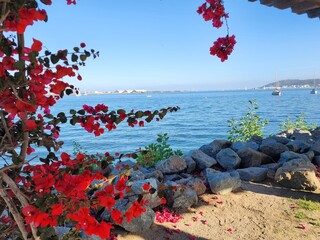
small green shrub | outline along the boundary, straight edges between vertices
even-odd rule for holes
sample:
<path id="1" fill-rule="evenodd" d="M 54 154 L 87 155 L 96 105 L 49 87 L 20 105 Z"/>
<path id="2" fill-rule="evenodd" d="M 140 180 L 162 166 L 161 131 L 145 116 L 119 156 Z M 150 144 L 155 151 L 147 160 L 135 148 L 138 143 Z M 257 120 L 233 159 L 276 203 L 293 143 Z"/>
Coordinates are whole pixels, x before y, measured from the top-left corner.
<path id="1" fill-rule="evenodd" d="M 291 120 L 290 116 L 288 116 L 286 120 L 284 122 L 280 123 L 280 131 L 297 130 L 311 130 L 316 128 L 316 124 L 314 123 L 309 124 L 305 119 L 306 115 L 302 113 L 298 116 L 296 116 L 296 120 L 294 121 Z"/>
<path id="2" fill-rule="evenodd" d="M 247 141 L 253 136 L 263 136 L 263 127 L 270 122 L 266 119 L 262 120 L 261 117 L 256 114 L 258 107 L 256 100 L 249 100 L 250 105 L 246 114 L 239 119 L 241 120 L 236 120 L 233 118 L 230 120 L 228 120 L 230 130 L 228 130 L 228 134 L 229 134 L 228 138 L 231 142 L 242 141 Z"/>
<path id="3" fill-rule="evenodd" d="M 153 167 L 156 163 L 164 159 L 166 159 L 170 157 L 175 155 L 179 156 L 183 155 L 182 151 L 180 150 L 173 150 L 167 142 L 169 138 L 168 134 L 164 133 L 163 135 L 159 134 L 156 140 L 157 142 L 151 144 L 147 146 L 142 150 L 140 151 L 136 160 L 137 162 L 143 166 Z"/>

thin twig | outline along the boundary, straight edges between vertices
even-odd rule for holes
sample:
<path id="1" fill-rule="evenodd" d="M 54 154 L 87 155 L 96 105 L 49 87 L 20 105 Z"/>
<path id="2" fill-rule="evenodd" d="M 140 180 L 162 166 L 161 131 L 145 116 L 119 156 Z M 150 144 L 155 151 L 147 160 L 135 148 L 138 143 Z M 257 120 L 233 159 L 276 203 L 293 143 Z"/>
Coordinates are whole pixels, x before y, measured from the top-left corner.
<path id="1" fill-rule="evenodd" d="M 11 135 L 7 126 L 7 124 L 4 118 L 3 111 L 4 110 L 0 110 L 0 116 L 3 127 L 5 131 L 6 132 L 4 137 L 7 136 L 7 138 L 8 138 L 11 145 L 12 147 L 13 145 L 13 144 L 12 140 Z"/>

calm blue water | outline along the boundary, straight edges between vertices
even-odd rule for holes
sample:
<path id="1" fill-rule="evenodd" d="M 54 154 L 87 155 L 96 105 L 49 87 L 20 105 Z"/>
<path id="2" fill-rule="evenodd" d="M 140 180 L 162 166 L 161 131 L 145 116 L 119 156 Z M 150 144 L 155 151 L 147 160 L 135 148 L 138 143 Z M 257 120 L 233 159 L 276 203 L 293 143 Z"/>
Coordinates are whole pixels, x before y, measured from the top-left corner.
<path id="1" fill-rule="evenodd" d="M 61 111 L 68 112 L 69 108 L 80 109 L 83 104 L 94 105 L 100 103 L 104 103 L 111 109 L 117 109 L 122 108 L 128 110 L 154 110 L 172 106 L 178 106 L 182 109 L 175 113 L 168 114 L 162 121 L 146 124 L 144 128 L 136 127 L 134 128 L 128 127 L 126 123 L 121 123 L 116 130 L 106 133 L 98 138 L 79 127 L 74 127 L 66 124 L 62 125 L 62 129 L 60 139 L 65 142 L 62 151 L 72 152 L 73 146 L 73 141 L 77 142 L 86 150 L 90 153 L 105 152 L 131 152 L 155 141 L 157 134 L 162 134 L 167 132 L 170 138 L 169 142 L 172 148 L 181 150 L 184 152 L 198 148 L 204 144 L 210 143 L 213 139 L 227 139 L 228 124 L 227 120 L 233 117 L 237 119 L 241 116 L 245 114 L 249 106 L 249 100 L 256 99 L 259 105 L 258 114 L 263 118 L 267 118 L 271 123 L 265 127 L 265 135 L 273 134 L 279 132 L 279 124 L 289 116 L 293 119 L 301 113 L 305 113 L 308 122 L 320 125 L 320 95 L 311 95 L 309 89 L 289 90 L 284 89 L 281 96 L 272 96 L 270 90 L 226 91 L 199 92 L 185 93 L 173 93 L 153 94 L 147 98 L 147 94 L 131 95 L 90 95 L 77 97 L 71 96 L 61 100 L 53 109 L 51 113 L 57 113 Z"/>

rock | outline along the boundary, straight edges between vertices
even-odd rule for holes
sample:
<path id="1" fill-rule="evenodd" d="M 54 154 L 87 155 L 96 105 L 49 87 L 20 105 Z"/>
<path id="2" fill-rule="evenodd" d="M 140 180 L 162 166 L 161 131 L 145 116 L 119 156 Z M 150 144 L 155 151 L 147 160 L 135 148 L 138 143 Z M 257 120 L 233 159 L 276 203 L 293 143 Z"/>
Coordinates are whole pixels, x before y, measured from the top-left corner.
<path id="1" fill-rule="evenodd" d="M 240 177 L 240 179 L 245 181 L 260 182 L 261 182 L 266 179 L 267 174 L 268 170 L 267 168 L 255 167 L 248 167 L 250 168 L 239 169 L 235 170 L 239 173 Z"/>
<path id="2" fill-rule="evenodd" d="M 171 174 L 169 175 L 164 175 L 163 183 L 164 181 L 164 183 L 168 181 L 177 181 L 183 179 L 183 177 L 181 175 L 177 174 Z"/>
<path id="3" fill-rule="evenodd" d="M 216 155 L 216 159 L 217 161 L 224 169 L 229 170 L 237 168 L 240 166 L 241 160 L 237 153 L 235 152 L 230 148 L 225 148 L 221 150 L 220 150 L 218 154 Z"/>
<path id="4" fill-rule="evenodd" d="M 273 139 L 271 139 L 267 141 L 263 141 L 261 145 L 260 146 L 260 151 L 267 155 L 271 157 L 275 160 L 277 160 L 281 157 L 280 156 L 281 153 L 289 150 L 288 147 L 278 142 Z"/>
<path id="5" fill-rule="evenodd" d="M 271 163 L 273 162 L 273 159 L 269 156 L 263 153 L 250 148 L 245 148 L 237 153 L 241 159 L 241 166 L 242 168 L 253 167 L 258 167 L 262 164 Z"/>
<path id="6" fill-rule="evenodd" d="M 266 168 L 268 170 L 267 173 L 267 178 L 269 178 L 274 179 L 275 175 L 276 172 L 279 167 L 281 167 L 281 164 L 275 163 L 268 163 L 270 164 L 266 164 L 259 166 L 262 168 Z"/>
<path id="7" fill-rule="evenodd" d="M 128 175 L 130 182 L 135 181 L 141 180 L 145 179 L 145 177 L 144 173 L 140 172 L 142 171 L 130 169 L 129 176 Z"/>
<path id="8" fill-rule="evenodd" d="M 235 151 L 236 152 L 240 151 L 246 148 L 250 148 L 256 150 L 260 149 L 259 148 L 259 144 L 255 143 L 257 142 L 253 142 L 247 141 L 249 142 L 233 142 L 231 146 L 231 149 Z"/>
<path id="9" fill-rule="evenodd" d="M 193 190 L 195 191 L 198 196 L 204 194 L 206 191 L 206 186 L 203 181 L 199 178 L 188 178 L 187 180 L 186 178 L 184 182 L 180 181 L 182 180 L 178 181 L 178 183 L 184 184 L 189 187 Z"/>
<path id="10" fill-rule="evenodd" d="M 154 178 L 158 180 L 158 181 L 162 181 L 164 177 L 163 173 L 162 172 L 158 170 L 153 170 L 155 171 L 152 171 L 148 173 L 145 174 L 145 178 Z"/>
<path id="11" fill-rule="evenodd" d="M 161 161 L 156 164 L 155 169 L 160 171 L 165 174 L 169 174 L 181 172 L 187 168 L 187 164 L 186 164 L 185 160 L 178 156 L 172 156 L 167 159 Z"/>
<path id="12" fill-rule="evenodd" d="M 275 180 L 283 186 L 288 188 L 292 188 L 296 189 L 313 191 L 319 188 L 320 184 L 319 179 L 316 177 L 314 165 L 310 162 L 302 159 L 295 159 L 288 162 L 284 163 L 282 167 L 281 167 L 276 171 Z"/>
<path id="13" fill-rule="evenodd" d="M 291 141 L 287 138 L 283 136 L 279 135 L 274 135 L 276 136 L 271 136 L 270 139 L 273 139 L 280 143 L 285 145 Z"/>
<path id="14" fill-rule="evenodd" d="M 200 150 L 204 153 L 213 158 L 215 158 L 217 153 L 222 149 L 222 148 L 221 144 L 216 141 L 213 141 L 212 143 L 205 145 L 202 146 L 198 149 Z"/>
<path id="15" fill-rule="evenodd" d="M 286 145 L 289 149 L 291 151 L 299 153 L 304 153 L 308 151 L 311 147 L 311 145 L 303 141 L 299 140 L 293 140 L 286 144 Z"/>
<path id="16" fill-rule="evenodd" d="M 224 148 L 229 148 L 231 146 L 231 142 L 227 140 L 214 140 L 213 143 L 218 145 L 219 146 L 223 149 Z"/>
<path id="17" fill-rule="evenodd" d="M 278 163 L 282 165 L 283 164 L 286 162 L 290 161 L 294 159 L 304 159 L 306 161 L 310 160 L 305 155 L 296 153 L 291 151 L 286 151 L 282 153 L 281 152 L 280 158 L 278 162 Z"/>
<path id="18" fill-rule="evenodd" d="M 262 142 L 263 138 L 260 136 L 255 135 L 251 137 L 248 142 L 253 142 L 258 144 L 259 146 Z"/>
<path id="19" fill-rule="evenodd" d="M 311 162 L 315 156 L 314 152 L 313 151 L 309 151 L 307 152 L 302 154 L 302 155 L 307 157 Z"/>
<path id="20" fill-rule="evenodd" d="M 193 172 L 194 171 L 196 167 L 196 163 L 191 156 L 192 155 L 184 155 L 180 157 L 183 158 L 185 161 L 187 165 L 187 167 L 186 172 L 189 173 Z"/>
<path id="21" fill-rule="evenodd" d="M 167 201 L 167 205 L 170 207 L 175 208 L 187 208 L 197 203 L 198 201 L 198 197 L 195 191 L 188 187 L 184 186 L 181 185 L 174 182 L 169 182 L 169 180 L 166 184 L 166 188 L 164 192 L 165 197 Z"/>
<path id="22" fill-rule="evenodd" d="M 235 171 L 229 172 L 223 172 L 207 170 L 207 168 L 205 172 L 207 182 L 210 187 L 211 191 L 215 194 L 219 194 L 224 195 L 229 193 L 237 189 L 241 186 L 241 182 L 240 178 L 239 173 Z"/>
<path id="23" fill-rule="evenodd" d="M 216 164 L 217 164 L 217 161 L 213 158 L 206 154 L 200 150 L 195 150 L 191 152 L 191 155 L 194 161 L 195 161 L 198 168 L 200 170 L 211 167 Z"/>
<path id="24" fill-rule="evenodd" d="M 300 140 L 308 143 L 312 143 L 313 141 L 311 132 L 306 130 L 296 130 L 288 137 L 291 139 L 296 140 Z"/>
<path id="25" fill-rule="evenodd" d="M 72 229 L 69 227 L 61 227 L 57 226 L 59 227 L 53 227 L 59 240 L 62 239 L 63 239 L 64 235 L 65 235 Z"/>
<path id="26" fill-rule="evenodd" d="M 320 155 L 320 140 L 316 141 L 311 147 L 310 150 L 313 151 L 316 156 Z"/>
<path id="27" fill-rule="evenodd" d="M 131 185 L 131 189 L 135 194 L 136 195 L 144 193 L 147 193 L 143 197 L 143 199 L 150 201 L 148 202 L 150 203 L 146 204 L 152 208 L 154 208 L 160 205 L 161 205 L 161 200 L 158 195 L 158 183 L 157 179 L 153 178 L 149 178 L 151 179 L 139 180 L 141 181 L 136 181 Z M 154 193 L 148 193 L 150 191 L 143 190 L 143 185 L 147 183 L 149 183 L 151 188 L 155 189 Z"/>
<path id="28" fill-rule="evenodd" d="M 125 217 L 124 219 L 122 223 L 118 225 L 122 227 L 126 230 L 130 232 L 142 232 L 150 228 L 153 223 L 154 223 L 155 217 L 155 212 L 148 206 L 146 206 L 146 211 L 142 213 L 139 217 L 135 218 L 133 217 L 130 223 L 127 222 Z"/>
<path id="29" fill-rule="evenodd" d="M 320 167 L 320 156 L 316 156 L 315 158 L 314 156 L 314 162 L 316 166 Z"/>

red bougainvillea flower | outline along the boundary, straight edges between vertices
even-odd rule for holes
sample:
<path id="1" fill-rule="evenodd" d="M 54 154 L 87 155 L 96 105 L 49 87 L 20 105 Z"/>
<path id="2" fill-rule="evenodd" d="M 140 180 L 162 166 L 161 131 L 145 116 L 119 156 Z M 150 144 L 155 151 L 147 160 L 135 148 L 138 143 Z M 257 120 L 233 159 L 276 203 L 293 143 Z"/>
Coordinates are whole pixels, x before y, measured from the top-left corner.
<path id="1" fill-rule="evenodd" d="M 114 209 L 111 214 L 112 219 L 118 224 L 121 224 L 123 221 L 123 217 L 121 211 L 117 210 L 118 209 Z M 131 222 L 131 219 L 130 220 Z"/>
<path id="2" fill-rule="evenodd" d="M 33 43 L 31 47 L 32 52 L 33 51 L 40 52 L 42 49 L 42 42 L 33 38 Z"/>
<path id="3" fill-rule="evenodd" d="M 228 228 L 227 231 L 229 232 L 233 232 L 233 229 L 232 228 Z"/>
<path id="4" fill-rule="evenodd" d="M 30 131 L 38 127 L 37 126 L 37 125 L 35 121 L 30 119 L 26 121 L 25 125 L 25 129 L 26 131 Z"/>
<path id="5" fill-rule="evenodd" d="M 112 207 L 114 206 L 116 202 L 113 197 L 107 196 L 98 196 L 98 201 L 101 206 L 106 207 L 107 207 L 109 212 L 110 212 Z"/>
<path id="6" fill-rule="evenodd" d="M 87 47 L 86 46 L 86 45 L 83 41 L 81 44 L 80 42 L 80 47 L 83 48 Z"/>
<path id="7" fill-rule="evenodd" d="M 167 222 L 177 223 L 181 218 L 182 220 L 182 216 L 178 214 L 168 210 L 167 208 L 163 208 L 161 211 L 157 211 L 156 214 L 156 221 L 160 223 Z"/>
<path id="8" fill-rule="evenodd" d="M 220 58 L 222 62 L 223 62 L 228 59 L 228 56 L 232 53 L 235 43 L 236 45 L 235 36 L 233 35 L 229 37 L 227 34 L 227 36 L 222 38 L 218 38 L 214 43 L 214 44 L 210 49 L 210 53 L 211 55 L 215 55 Z"/>
<path id="9" fill-rule="evenodd" d="M 145 183 L 142 187 L 142 188 L 144 191 L 148 191 L 150 188 L 150 183 L 148 182 L 149 183 Z"/>

